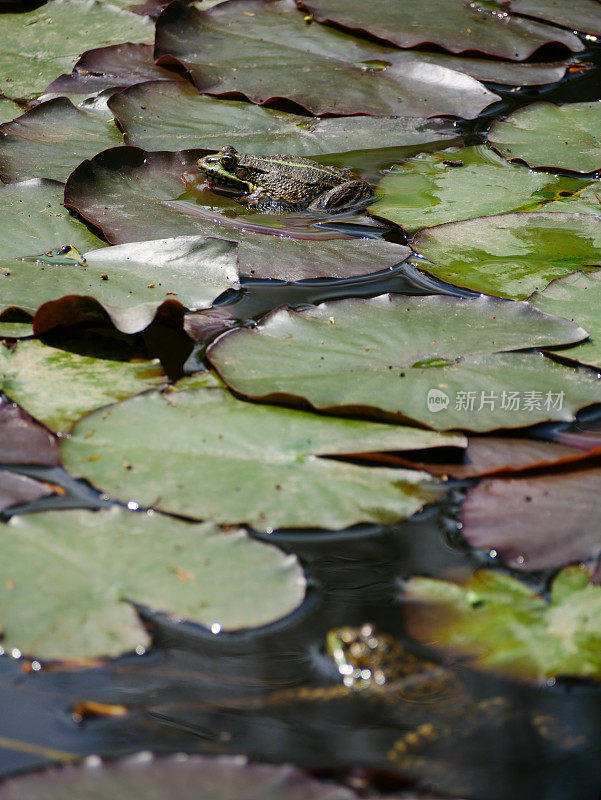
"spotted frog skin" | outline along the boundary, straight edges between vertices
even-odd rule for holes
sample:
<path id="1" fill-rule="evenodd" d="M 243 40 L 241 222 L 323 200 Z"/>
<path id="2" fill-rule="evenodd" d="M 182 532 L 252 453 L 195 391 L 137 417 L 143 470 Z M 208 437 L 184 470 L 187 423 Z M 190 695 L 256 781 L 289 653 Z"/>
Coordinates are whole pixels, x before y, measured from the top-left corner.
<path id="1" fill-rule="evenodd" d="M 342 211 L 368 202 L 374 195 L 368 183 L 357 178 L 351 172 L 334 167 L 322 165 L 310 159 L 286 154 L 260 156 L 239 153 L 229 145 L 223 147 L 218 153 L 201 158 L 197 163 L 199 169 L 212 187 L 231 192 L 239 202 L 265 212 L 278 212 L 307 210 L 312 211 Z"/>

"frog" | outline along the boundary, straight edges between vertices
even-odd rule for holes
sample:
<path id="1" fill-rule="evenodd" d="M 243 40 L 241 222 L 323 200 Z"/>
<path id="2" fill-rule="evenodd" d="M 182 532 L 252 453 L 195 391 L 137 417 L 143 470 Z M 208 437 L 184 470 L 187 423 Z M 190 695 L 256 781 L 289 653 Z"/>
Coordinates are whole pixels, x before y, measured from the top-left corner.
<path id="1" fill-rule="evenodd" d="M 225 145 L 217 153 L 200 158 L 196 164 L 212 189 L 225 190 L 240 203 L 264 212 L 315 211 L 343 212 L 352 207 L 364 205 L 373 198 L 373 190 L 367 182 L 355 176 L 351 171 L 321 164 L 308 158 L 288 154 L 258 155 L 239 153 L 231 145 Z"/>

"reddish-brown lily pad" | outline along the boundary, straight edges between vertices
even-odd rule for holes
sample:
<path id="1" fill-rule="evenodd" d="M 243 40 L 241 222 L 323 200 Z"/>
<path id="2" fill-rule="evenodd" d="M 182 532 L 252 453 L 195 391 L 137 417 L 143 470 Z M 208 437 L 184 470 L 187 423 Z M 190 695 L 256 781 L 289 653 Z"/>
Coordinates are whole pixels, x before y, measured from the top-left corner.
<path id="1" fill-rule="evenodd" d="M 65 204 L 101 229 L 111 243 L 121 243 L 186 235 L 202 235 L 240 242 L 238 257 L 240 273 L 257 278 L 277 278 L 290 281 L 321 277 L 348 277 L 376 272 L 399 263 L 410 254 L 409 248 L 380 240 L 342 238 L 339 234 L 316 229 L 314 233 L 302 233 L 304 239 L 288 238 L 277 228 L 269 228 L 269 235 L 249 232 L 245 223 L 227 228 L 228 220 L 224 217 L 221 224 L 212 222 L 206 208 L 177 200 L 186 190 L 181 175 L 193 166 L 202 151 L 160 152 L 149 153 L 135 147 L 120 147 L 106 151 L 80 165 L 70 176 L 65 189 Z"/>
<path id="2" fill-rule="evenodd" d="M 477 51 L 512 60 L 524 60 L 544 44 L 561 43 L 574 52 L 582 51 L 584 47 L 576 35 L 552 26 L 508 14 L 503 5 L 486 2 L 466 2 L 462 0 L 422 0 L 418 3 L 391 3 L 386 0 L 376 0 L 368 4 L 358 0 L 345 0 L 344 4 L 336 0 L 299 0 L 299 5 L 311 13 L 316 21 L 333 23 L 355 30 L 366 32 L 402 47 L 411 47 L 424 43 L 435 43 L 452 52 Z M 575 19 L 569 26 L 578 24 Z"/>
<path id="3" fill-rule="evenodd" d="M 177 1 L 170 3 L 156 23 L 155 57 L 160 65 L 181 64 L 190 74 L 199 91 L 215 95 L 242 94 L 253 103 L 262 104 L 276 98 L 290 99 L 312 113 L 395 115 L 428 117 L 446 114 L 471 118 L 499 98 L 470 76 L 435 64 L 405 59 L 398 53 L 321 26 L 307 25 L 292 0 L 271 3 L 264 0 L 229 0 L 202 13 Z M 573 37 L 576 49 L 583 49 L 579 41 Z M 559 38 L 572 36 L 561 31 Z"/>
<path id="4" fill-rule="evenodd" d="M 504 0 L 503 4 L 507 10 L 557 23 L 572 30 L 576 29 L 584 33 L 593 34 L 601 34 L 601 10 L 598 0 L 569 0 L 569 2 L 557 2 L 557 0 Z"/>
<path id="5" fill-rule="evenodd" d="M 0 464 L 31 464 L 49 466 L 56 466 L 60 464 L 60 458 L 58 452 L 58 441 L 56 436 L 26 413 L 21 407 L 0 395 Z"/>
<path id="6" fill-rule="evenodd" d="M 485 479 L 469 491 L 460 511 L 463 535 L 472 546 L 481 549 L 494 549 L 508 565 L 516 569 L 531 570 L 554 568 L 596 556 L 601 552 L 601 531 L 598 521 L 601 510 L 601 467 L 541 476 L 506 479 L 500 478 Z"/>
<path id="7" fill-rule="evenodd" d="M 26 476 L 5 470 L 0 469 L 0 512 L 15 506 L 37 500 L 52 494 L 53 492 L 49 485 L 40 482 Z"/>

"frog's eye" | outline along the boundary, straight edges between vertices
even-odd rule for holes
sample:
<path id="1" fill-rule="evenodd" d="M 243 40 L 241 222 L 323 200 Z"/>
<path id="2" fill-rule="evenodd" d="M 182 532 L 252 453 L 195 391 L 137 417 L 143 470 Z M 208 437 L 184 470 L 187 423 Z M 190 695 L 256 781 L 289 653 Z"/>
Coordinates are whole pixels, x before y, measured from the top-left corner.
<path id="1" fill-rule="evenodd" d="M 237 163 L 237 159 L 235 155 L 231 153 L 223 153 L 220 158 L 220 163 L 223 168 L 230 170 L 234 168 Z"/>

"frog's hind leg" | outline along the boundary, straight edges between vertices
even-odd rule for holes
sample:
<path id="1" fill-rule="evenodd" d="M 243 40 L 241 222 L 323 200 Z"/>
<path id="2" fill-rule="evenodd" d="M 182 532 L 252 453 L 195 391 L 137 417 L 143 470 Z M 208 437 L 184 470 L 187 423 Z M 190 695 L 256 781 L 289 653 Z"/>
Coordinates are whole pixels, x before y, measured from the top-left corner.
<path id="1" fill-rule="evenodd" d="M 318 197 L 308 206 L 308 210 L 328 210 L 330 209 L 341 210 L 366 202 L 372 199 L 374 195 L 370 187 L 363 181 L 356 180 L 352 181 L 348 181 L 333 188 Z"/>

